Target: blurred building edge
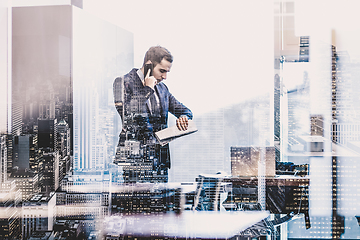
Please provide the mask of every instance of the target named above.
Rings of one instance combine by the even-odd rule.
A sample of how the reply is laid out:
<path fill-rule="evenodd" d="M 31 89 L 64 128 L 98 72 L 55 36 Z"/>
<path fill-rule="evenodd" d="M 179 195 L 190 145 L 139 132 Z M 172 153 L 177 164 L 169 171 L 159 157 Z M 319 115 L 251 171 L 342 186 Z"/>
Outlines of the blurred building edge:
<path fill-rule="evenodd" d="M 4 183 L 1 183 L 0 190 L 0 239 L 22 239 L 21 206 L 21 191 L 18 189 L 16 187 L 15 181 L 8 181 Z"/>
<path fill-rule="evenodd" d="M 71 0 L 71 4 L 82 9 L 83 9 L 83 0 Z"/>
<path fill-rule="evenodd" d="M 75 6 L 81 9 L 83 9 L 83 0 L 54 0 L 50 2 L 49 1 L 33 0 L 13 0 L 12 2 L 12 6 L 18 7 L 37 6 L 42 6 L 61 5 L 70 5 Z"/>

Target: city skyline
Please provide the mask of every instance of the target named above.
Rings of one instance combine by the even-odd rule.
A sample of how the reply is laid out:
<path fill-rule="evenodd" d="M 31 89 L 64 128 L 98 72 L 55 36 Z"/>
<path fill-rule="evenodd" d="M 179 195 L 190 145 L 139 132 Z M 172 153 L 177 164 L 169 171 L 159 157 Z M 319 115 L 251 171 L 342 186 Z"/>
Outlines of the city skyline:
<path fill-rule="evenodd" d="M 357 52 L 345 49 L 341 30 L 302 31 L 298 34 L 299 20 L 307 22 L 297 11 L 305 6 L 297 1 L 275 1 L 275 14 L 269 3 L 259 7 L 252 5 L 248 15 L 258 24 L 256 15 L 262 12 L 266 15 L 262 22 L 275 16 L 274 39 L 264 41 L 264 35 L 269 36 L 267 29 L 274 22 L 269 21 L 251 36 L 254 27 L 242 29 L 246 34 L 231 41 L 223 40 L 230 46 L 219 47 L 212 38 L 200 49 L 197 56 L 189 60 L 189 51 L 195 50 L 184 41 L 184 46 L 177 47 L 172 38 L 187 31 L 178 26 L 179 16 L 173 12 L 175 6 L 185 11 L 184 6 L 163 4 L 174 14 L 174 24 L 180 33 L 147 41 L 140 39 L 151 31 L 138 32 L 144 28 L 133 23 L 113 24 L 98 17 L 87 11 L 81 0 L 56 6 L 11 7 L 6 12 L 0 4 L 1 17 L 11 11 L 11 18 L 6 16 L 11 32 L 0 22 L 0 31 L 11 34 L 11 42 L 5 45 L 1 37 L 0 48 L 9 51 L 6 61 L 6 85 L 1 79 L 0 86 L 5 86 L 7 109 L 0 107 L 0 203 L 1 213 L 0 223 L 6 226 L 0 233 L 0 237 L 29 238 L 33 236 L 45 239 L 57 235 L 65 238 L 101 238 L 114 229 L 104 227 L 102 223 L 119 224 L 118 238 L 128 233 L 133 237 L 149 232 L 152 237 L 176 236 L 188 222 L 171 222 L 191 214 L 208 216 L 214 212 L 224 216 L 234 210 L 245 214 L 267 211 L 273 220 L 260 219 L 253 225 L 233 233 L 238 237 L 278 236 L 282 239 L 340 238 L 353 239 L 357 237 L 359 229 L 360 204 L 358 200 L 360 146 L 359 69 Z M 194 121 L 199 131 L 171 142 L 172 167 L 169 172 L 169 184 L 147 182 L 125 185 L 122 173 L 124 168 L 113 163 L 121 124 L 113 102 L 112 84 L 115 78 L 124 74 L 132 68 L 141 66 L 145 42 L 153 44 L 166 44 L 175 56 L 174 68 L 165 84 L 194 111 Z M 223 60 L 233 50 L 234 57 L 224 61 L 217 60 L 210 64 L 202 59 L 209 56 L 205 49 L 214 49 L 213 54 Z M 226 7 L 212 3 L 203 20 L 211 17 L 217 5 L 221 11 Z M 194 23 L 195 27 L 201 25 L 207 37 L 210 33 L 209 24 Z M 257 49 L 248 46 L 252 38 L 261 41 Z M 187 70 L 193 62 L 198 62 L 196 74 Z M 158 228 L 146 223 L 152 220 L 163 227 Z M 236 19 L 229 16 L 221 23 L 229 23 Z M 169 119 L 170 127 L 176 123 L 172 115 Z M 115 21 L 121 22 L 128 12 Z M 122 26 L 133 28 L 134 32 L 126 30 Z M 193 93 L 201 89 L 201 97 Z M 191 9 L 189 19 L 196 15 Z M 143 215 L 139 219 L 132 214 Z M 149 226 L 140 229 L 139 224 Z M 129 149 L 137 146 L 128 144 Z"/>

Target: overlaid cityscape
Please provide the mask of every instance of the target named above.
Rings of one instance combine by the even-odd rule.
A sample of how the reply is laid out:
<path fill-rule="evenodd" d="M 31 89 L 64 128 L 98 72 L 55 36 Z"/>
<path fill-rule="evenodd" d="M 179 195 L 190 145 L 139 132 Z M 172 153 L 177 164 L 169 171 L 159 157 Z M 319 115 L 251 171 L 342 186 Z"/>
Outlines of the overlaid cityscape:
<path fill-rule="evenodd" d="M 358 176 L 360 164 L 360 62 L 348 51 L 337 46 L 338 33 L 334 31 L 327 33 L 325 42 L 318 31 L 305 36 L 295 34 L 295 0 L 281 0 L 274 3 L 274 72 L 269 93 L 221 107 L 193 116 L 198 131 L 170 142 L 171 168 L 164 171 L 154 170 L 154 150 L 126 136 L 125 144 L 118 150 L 124 123 L 114 106 L 114 79 L 129 72 L 134 66 L 134 33 L 101 19 L 84 10 L 82 1 L 60 1 L 56 4 L 46 5 L 42 3 L 10 5 L 7 1 L 0 6 L 0 17 L 7 20 L 0 23 L 0 49 L 5 51 L 0 60 L 1 67 L 0 148 L 0 239 L 12 240 L 89 239 L 113 240 L 128 239 L 225 239 L 234 240 L 257 239 L 360 239 L 360 180 Z"/>

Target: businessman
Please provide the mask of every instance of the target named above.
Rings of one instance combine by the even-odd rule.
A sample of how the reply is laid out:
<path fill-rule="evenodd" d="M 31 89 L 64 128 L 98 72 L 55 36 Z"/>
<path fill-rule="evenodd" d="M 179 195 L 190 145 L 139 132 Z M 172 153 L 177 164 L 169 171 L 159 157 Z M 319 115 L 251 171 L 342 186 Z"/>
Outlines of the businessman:
<path fill-rule="evenodd" d="M 121 77 L 116 78 L 113 85 L 114 97 L 115 106 L 122 120 L 122 129 L 119 137 L 119 141 L 114 162 L 119 165 L 123 166 L 123 174 L 124 182 L 168 182 L 168 170 L 171 166 L 170 159 L 169 145 L 160 146 L 155 137 L 154 133 L 167 127 L 168 123 L 168 112 L 177 117 L 176 122 L 178 129 L 182 131 L 187 129 L 188 125 L 188 120 L 193 118 L 192 112 L 172 95 L 167 87 L 163 82 L 167 77 L 172 65 L 173 57 L 166 48 L 159 46 L 149 48 L 145 55 L 142 68 L 138 69 L 134 68 L 127 74 Z"/>

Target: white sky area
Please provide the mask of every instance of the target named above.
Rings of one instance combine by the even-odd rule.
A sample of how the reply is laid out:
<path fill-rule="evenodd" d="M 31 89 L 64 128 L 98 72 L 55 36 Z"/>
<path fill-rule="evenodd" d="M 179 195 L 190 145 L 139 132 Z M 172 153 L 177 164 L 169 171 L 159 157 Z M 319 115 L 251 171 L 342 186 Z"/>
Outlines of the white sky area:
<path fill-rule="evenodd" d="M 274 70 L 273 69 L 273 18 L 274 2 L 270 0 L 200 0 L 196 1 L 190 0 L 175 1 L 169 0 L 101 0 L 84 0 L 84 10 L 100 18 L 126 29 L 134 34 L 134 67 L 140 67 L 146 50 L 151 46 L 159 44 L 169 49 L 174 56 L 174 64 L 165 82 L 176 97 L 186 105 L 191 108 L 195 115 L 207 112 L 220 107 L 238 103 L 246 99 L 252 98 L 272 91 Z M 327 1 L 295 0 L 295 30 L 297 36 L 309 36 L 320 41 L 331 42 L 331 31 L 335 32 L 335 41 L 338 51 L 348 51 L 352 60 L 360 61 L 360 16 L 358 12 L 360 8 L 360 1 L 352 0 L 333 0 Z M 5 78 L 7 69 L 5 55 L 0 60 L 3 79 L 1 83 L 2 103 L 6 101 L 6 93 Z M 1 33 L 0 48 L 5 51 L 7 45 L 6 26 L 6 21 L 1 21 L 0 27 Z M 5 130 L 6 122 L 5 111 L 1 111 L 0 128 Z M 6 4 L 10 1 L 6 1 L 1 5 L 1 19 L 6 19 Z M 297 85 L 301 78 L 295 78 L 293 85 Z M 1 105 L 2 110 L 6 105 Z"/>
<path fill-rule="evenodd" d="M 117 25 L 133 33 L 134 37 L 134 67 L 141 67 L 145 53 L 150 46 L 160 45 L 169 49 L 174 57 L 173 66 L 165 83 L 173 94 L 193 111 L 195 115 L 207 112 L 217 108 L 241 102 L 245 99 L 252 98 L 268 92 L 273 86 L 273 2 L 267 0 L 245 1 L 212 1 L 206 0 L 194 1 L 186 0 L 178 1 L 160 0 L 146 1 L 84 0 L 84 9 L 101 18 Z"/>

